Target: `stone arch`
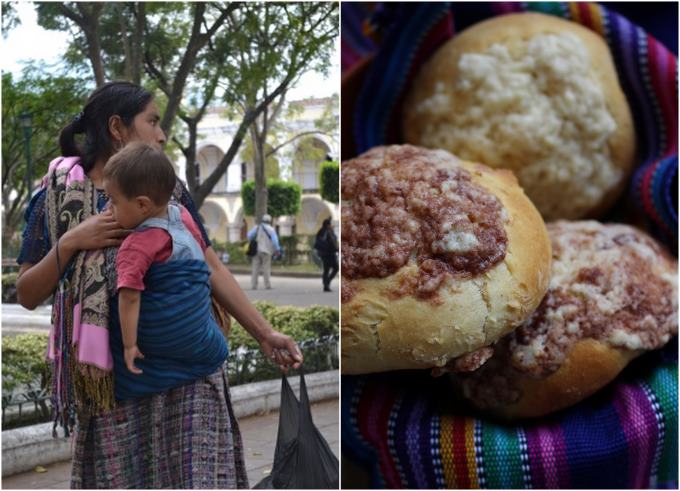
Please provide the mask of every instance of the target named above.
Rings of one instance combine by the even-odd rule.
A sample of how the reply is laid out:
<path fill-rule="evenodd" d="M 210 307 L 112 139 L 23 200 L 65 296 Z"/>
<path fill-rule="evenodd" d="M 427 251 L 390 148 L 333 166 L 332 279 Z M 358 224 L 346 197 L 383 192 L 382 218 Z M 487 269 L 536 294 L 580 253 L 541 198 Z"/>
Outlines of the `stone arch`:
<path fill-rule="evenodd" d="M 296 230 L 296 234 L 307 235 L 314 235 L 319 229 L 324 219 L 328 218 L 332 218 L 332 212 L 327 203 L 323 201 L 320 197 L 314 196 L 304 196 L 301 201 L 301 210 L 295 218 Z"/>
<path fill-rule="evenodd" d="M 197 153 L 196 163 L 198 171 L 199 181 L 201 183 L 211 174 L 221 161 L 224 155 L 224 153 L 219 146 L 211 143 L 205 143 L 198 148 Z M 228 172 L 225 173 L 216 184 L 212 191 L 214 193 L 221 193 L 227 191 L 228 177 Z"/>
<path fill-rule="evenodd" d="M 206 200 L 199 211 L 205 229 L 208 235 L 211 240 L 216 240 L 220 242 L 224 242 L 228 239 L 227 232 L 228 219 L 224 209 L 219 204 L 209 200 Z"/>
<path fill-rule="evenodd" d="M 317 191 L 319 188 L 318 174 L 320 165 L 332 151 L 330 147 L 322 138 L 315 136 L 302 139 L 296 147 L 293 160 L 293 179 L 302 186 L 303 191 Z"/>

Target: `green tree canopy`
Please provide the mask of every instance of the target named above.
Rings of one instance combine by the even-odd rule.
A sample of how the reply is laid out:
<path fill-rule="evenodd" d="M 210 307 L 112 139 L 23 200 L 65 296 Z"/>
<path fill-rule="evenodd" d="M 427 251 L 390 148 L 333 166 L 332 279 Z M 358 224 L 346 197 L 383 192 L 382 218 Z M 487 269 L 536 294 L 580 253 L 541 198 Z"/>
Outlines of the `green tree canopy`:
<path fill-rule="evenodd" d="M 11 238 L 22 222 L 24 208 L 28 200 L 27 171 L 27 161 L 24 149 L 24 134 L 19 119 L 20 113 L 27 112 L 31 114 L 32 126 L 30 145 L 32 160 L 32 182 L 37 182 L 45 173 L 49 162 L 61 154 L 58 139 L 61 128 L 80 112 L 88 94 L 93 88 L 80 78 L 47 74 L 34 67 L 30 66 L 24 70 L 22 79 L 16 80 L 11 73 L 2 73 L 2 187 L 3 219 L 3 245 L 7 246 L 7 239 Z"/>
<path fill-rule="evenodd" d="M 302 189 L 297 183 L 275 179 L 267 179 L 268 206 L 266 212 L 273 217 L 277 217 L 287 215 L 296 215 L 300 210 Z M 241 189 L 241 197 L 243 202 L 244 212 L 246 216 L 255 216 L 255 184 L 254 180 L 248 180 L 243 185 Z"/>
<path fill-rule="evenodd" d="M 339 163 L 334 161 L 328 161 L 321 164 L 319 177 L 320 181 L 320 194 L 324 200 L 337 204 L 339 203 Z"/>

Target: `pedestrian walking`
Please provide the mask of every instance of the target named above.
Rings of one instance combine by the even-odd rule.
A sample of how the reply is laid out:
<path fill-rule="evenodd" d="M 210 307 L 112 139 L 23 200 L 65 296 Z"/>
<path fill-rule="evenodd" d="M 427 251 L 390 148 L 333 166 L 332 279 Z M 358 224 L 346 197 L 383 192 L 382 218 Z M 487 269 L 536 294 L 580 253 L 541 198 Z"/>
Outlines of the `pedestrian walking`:
<path fill-rule="evenodd" d="M 262 272 L 264 283 L 266 289 L 271 289 L 270 277 L 271 273 L 271 258 L 280 255 L 281 251 L 278 237 L 275 230 L 271 225 L 272 219 L 271 215 L 265 214 L 262 218 L 261 223 L 250 230 L 247 235 L 249 241 L 255 240 L 257 245 L 256 253 L 252 256 L 251 288 L 255 290 L 257 289 L 260 272 Z"/>
<path fill-rule="evenodd" d="M 323 264 L 323 272 L 322 276 L 323 290 L 327 292 L 331 291 L 330 284 L 332 280 L 336 275 L 339 269 L 337 256 L 338 252 L 338 241 L 333 229 L 330 217 L 323 221 L 322 226 L 317 233 L 315 241 L 314 248 L 321 259 Z"/>
<path fill-rule="evenodd" d="M 225 363 L 213 373 L 145 397 L 117 401 L 114 394 L 113 369 L 116 362 L 111 352 L 110 337 L 120 336 L 116 289 L 116 259 L 119 245 L 130 232 L 118 222 L 109 207 L 102 174 L 108 159 L 131 142 L 142 142 L 160 151 L 167 138 L 159 125 L 160 113 L 150 92 L 131 82 L 110 82 L 98 88 L 89 98 L 83 111 L 61 130 L 59 141 L 63 156 L 51 162 L 40 191 L 34 195 L 25 214 L 27 220 L 19 257 L 20 270 L 16 285 L 19 304 L 32 310 L 54 294 L 53 323 L 48 350 L 52 368 L 52 404 L 56 422 L 74 433 L 71 488 L 239 488 L 248 486 L 240 433 L 232 410 Z M 303 359 L 294 340 L 274 330 L 250 302 L 214 252 L 188 190 L 177 179 L 171 200 L 188 210 L 206 246 L 203 254 L 210 269 L 211 296 L 257 339 L 263 352 L 281 367 L 298 366 Z M 83 144 L 75 143 L 76 134 L 84 134 Z"/>

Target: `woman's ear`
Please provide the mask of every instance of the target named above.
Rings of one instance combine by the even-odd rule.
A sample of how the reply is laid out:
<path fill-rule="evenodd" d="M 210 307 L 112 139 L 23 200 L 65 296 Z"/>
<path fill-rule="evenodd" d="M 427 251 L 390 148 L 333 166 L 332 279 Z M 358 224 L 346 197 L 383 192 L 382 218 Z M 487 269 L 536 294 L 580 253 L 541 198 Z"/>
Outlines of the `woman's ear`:
<path fill-rule="evenodd" d="M 114 143 L 114 147 L 119 148 L 123 146 L 127 137 L 127 130 L 120 116 L 118 115 L 113 115 L 109 118 L 108 125 L 108 129 Z"/>

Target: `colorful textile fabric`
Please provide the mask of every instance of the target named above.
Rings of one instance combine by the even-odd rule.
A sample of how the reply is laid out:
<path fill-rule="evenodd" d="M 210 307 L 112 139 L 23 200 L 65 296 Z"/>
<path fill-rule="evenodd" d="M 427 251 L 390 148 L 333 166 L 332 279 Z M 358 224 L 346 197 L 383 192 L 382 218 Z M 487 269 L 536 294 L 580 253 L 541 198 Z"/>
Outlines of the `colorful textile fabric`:
<path fill-rule="evenodd" d="M 109 301 L 105 271 L 106 256 L 104 250 L 83 250 L 76 253 L 60 279 L 54 296 L 47 356 L 50 361 L 53 375 L 51 396 L 55 425 L 60 424 L 68 431 L 74 427 L 76 411 L 94 411 L 112 408 L 114 404 L 112 362 L 109 346 Z M 50 240 L 53 244 L 65 233 L 97 213 L 97 194 L 93 183 L 85 175 L 79 157 L 60 157 L 50 162 L 48 173 L 43 179 L 42 187 L 46 189 L 46 219 Z M 94 366 L 105 372 L 104 376 L 96 380 L 88 376 L 81 368 L 85 365 Z"/>
<path fill-rule="evenodd" d="M 179 386 L 206 376 L 214 372 L 223 364 L 228 354 L 227 343 L 212 315 L 209 278 L 210 271 L 205 261 L 196 259 L 182 259 L 152 264 L 145 277 L 145 289 L 141 295 L 138 332 L 138 345 L 145 358 L 135 361 L 135 365 L 142 370 L 142 374 L 132 374 L 125 365 L 120 325 L 116 310 L 112 308 L 111 346 L 114 360 L 114 385 L 116 400 L 146 396 Z"/>
<path fill-rule="evenodd" d="M 677 246 L 678 220 L 677 215 L 677 155 L 678 139 L 677 58 L 660 43 L 629 20 L 603 5 L 594 3 L 520 2 L 473 3 L 469 2 L 435 3 L 410 2 L 380 4 L 375 13 L 365 24 L 374 37 L 381 37 L 381 43 L 367 72 L 354 109 L 347 118 L 351 118 L 357 154 L 377 145 L 401 142 L 399 123 L 402 103 L 409 87 L 419 68 L 438 47 L 456 32 L 487 18 L 512 12 L 533 11 L 554 15 L 579 23 L 601 35 L 611 49 L 622 87 L 631 106 L 638 136 L 638 166 L 630 185 L 630 194 L 646 218 L 651 231 L 675 250 Z M 359 36 L 355 33 L 348 44 L 349 54 L 342 53 L 348 62 L 370 51 L 358 41 Z M 343 26 L 343 35 L 350 31 L 351 16 Z"/>
<path fill-rule="evenodd" d="M 248 488 L 242 441 L 229 398 L 225 365 L 215 373 L 196 382 L 149 397 L 118 403 L 116 409 L 97 416 L 85 415 L 79 419 L 76 435 L 71 487 L 83 489 L 105 488 L 112 489 L 207 489 Z"/>
<path fill-rule="evenodd" d="M 427 372 L 407 371 L 361 376 L 342 376 L 342 454 L 364 466 L 373 477 L 375 488 L 491 488 L 502 489 L 541 488 L 678 488 L 678 440 L 677 401 L 678 393 L 677 339 L 673 339 L 664 350 L 648 354 L 632 363 L 615 382 L 579 405 L 534 422 L 510 425 L 471 416 L 463 401 L 454 400 L 446 377 L 434 379 Z"/>

